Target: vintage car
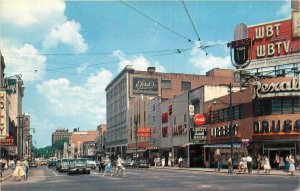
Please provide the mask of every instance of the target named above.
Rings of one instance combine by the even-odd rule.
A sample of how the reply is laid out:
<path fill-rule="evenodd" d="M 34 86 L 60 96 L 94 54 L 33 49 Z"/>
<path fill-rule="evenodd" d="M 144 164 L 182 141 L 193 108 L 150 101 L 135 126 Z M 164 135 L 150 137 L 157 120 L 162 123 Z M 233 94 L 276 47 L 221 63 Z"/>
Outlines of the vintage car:
<path fill-rule="evenodd" d="M 61 159 L 59 163 L 57 165 L 57 170 L 60 172 L 67 172 L 68 171 L 68 167 L 70 159 L 66 158 L 62 158 L 64 159 Z"/>
<path fill-rule="evenodd" d="M 79 159 L 70 159 L 68 167 L 68 172 L 69 176 L 71 174 L 81 173 L 82 174 L 90 174 L 90 170 L 92 170 L 88 167 L 87 163 L 87 159 L 85 158 L 81 158 Z"/>
<path fill-rule="evenodd" d="M 87 166 L 92 169 L 96 169 L 97 164 L 96 163 L 94 160 L 87 159 Z"/>

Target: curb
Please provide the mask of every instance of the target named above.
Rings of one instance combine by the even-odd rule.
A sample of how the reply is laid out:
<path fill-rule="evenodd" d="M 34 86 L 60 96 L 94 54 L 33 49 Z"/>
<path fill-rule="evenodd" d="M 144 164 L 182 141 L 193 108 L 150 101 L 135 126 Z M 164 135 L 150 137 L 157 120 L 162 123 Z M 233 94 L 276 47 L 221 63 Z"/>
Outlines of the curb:
<path fill-rule="evenodd" d="M 0 182 L 2 182 L 11 177 L 13 175 L 11 174 L 7 175 L 7 176 L 0 179 Z"/>
<path fill-rule="evenodd" d="M 163 170 L 165 169 L 177 171 L 183 171 L 181 170 L 188 171 L 194 171 L 210 173 L 220 174 L 237 175 L 245 175 L 243 174 L 250 175 L 267 176 L 290 176 L 290 174 L 288 173 L 284 174 L 282 173 L 278 174 L 270 173 L 253 173 L 253 172 L 250 174 L 246 173 L 236 172 L 232 174 L 228 174 L 228 172 L 226 171 L 216 171 L 201 169 L 180 168 L 182 169 L 176 168 L 150 168 L 148 169 L 155 170 Z M 300 177 L 300 175 L 296 174 L 295 173 L 295 177 Z"/>

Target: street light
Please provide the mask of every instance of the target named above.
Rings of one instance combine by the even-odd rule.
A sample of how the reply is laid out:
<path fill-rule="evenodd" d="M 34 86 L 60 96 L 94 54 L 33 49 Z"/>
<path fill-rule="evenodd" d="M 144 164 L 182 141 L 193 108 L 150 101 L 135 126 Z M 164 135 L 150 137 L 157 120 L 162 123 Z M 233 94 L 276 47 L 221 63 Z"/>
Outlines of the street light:
<path fill-rule="evenodd" d="M 231 161 L 230 164 L 230 168 L 229 172 L 232 173 L 233 173 L 233 115 L 232 98 L 232 83 L 228 83 L 230 84 L 225 84 L 229 89 L 229 119 L 230 123 L 229 129 L 230 137 L 230 157 Z M 225 101 L 220 100 L 222 103 L 227 104 L 228 104 L 228 103 L 224 102 Z M 214 99 L 213 104 L 216 104 L 216 100 L 215 101 Z"/>
<path fill-rule="evenodd" d="M 135 130 L 135 134 L 136 148 L 136 160 L 137 158 L 138 154 L 137 156 L 138 148 L 138 139 L 137 141 L 138 137 L 138 132 L 137 134 L 138 128 L 138 116 L 136 115 L 135 114 L 134 119 Z"/>

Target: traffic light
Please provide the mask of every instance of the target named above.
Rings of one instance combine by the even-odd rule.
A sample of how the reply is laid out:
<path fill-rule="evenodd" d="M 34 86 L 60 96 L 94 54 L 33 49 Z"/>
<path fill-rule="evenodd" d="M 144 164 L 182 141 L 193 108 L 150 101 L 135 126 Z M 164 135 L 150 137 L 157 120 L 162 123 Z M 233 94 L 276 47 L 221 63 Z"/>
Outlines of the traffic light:
<path fill-rule="evenodd" d="M 169 109 L 169 115 L 172 115 L 172 103 L 169 103 L 168 107 Z"/>

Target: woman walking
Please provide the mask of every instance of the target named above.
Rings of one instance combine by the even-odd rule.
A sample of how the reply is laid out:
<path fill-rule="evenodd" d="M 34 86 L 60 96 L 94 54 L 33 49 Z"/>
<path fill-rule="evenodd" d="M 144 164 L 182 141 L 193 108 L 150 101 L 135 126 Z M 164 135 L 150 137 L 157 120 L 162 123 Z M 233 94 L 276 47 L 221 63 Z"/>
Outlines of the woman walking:
<path fill-rule="evenodd" d="M 294 156 L 291 156 L 289 160 L 289 170 L 291 174 L 291 176 L 294 176 L 295 168 L 295 163 Z"/>
<path fill-rule="evenodd" d="M 21 162 L 18 160 L 16 163 L 16 167 L 14 173 L 13 171 L 14 180 L 19 180 L 19 181 L 24 179 L 25 175 L 25 172 L 22 166 L 21 167 Z"/>
<path fill-rule="evenodd" d="M 265 156 L 264 161 L 264 169 L 265 173 L 270 173 L 271 168 L 269 160 L 267 156 Z"/>
<path fill-rule="evenodd" d="M 107 156 L 104 164 L 105 166 L 105 168 L 103 176 L 105 176 L 107 172 L 111 174 L 110 175 L 111 177 L 113 173 L 112 172 L 111 160 L 110 160 L 108 156 Z"/>

